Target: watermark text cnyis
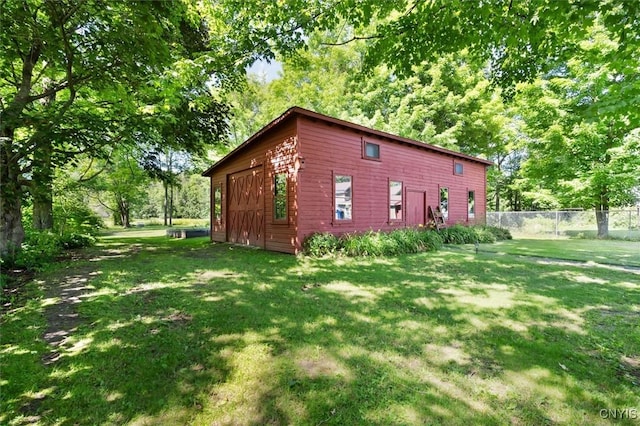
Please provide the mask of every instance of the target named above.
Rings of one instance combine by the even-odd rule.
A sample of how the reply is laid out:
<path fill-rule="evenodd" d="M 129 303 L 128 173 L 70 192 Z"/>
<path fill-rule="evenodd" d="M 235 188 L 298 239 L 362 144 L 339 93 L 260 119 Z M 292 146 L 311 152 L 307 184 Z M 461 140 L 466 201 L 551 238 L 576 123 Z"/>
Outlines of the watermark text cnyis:
<path fill-rule="evenodd" d="M 606 419 L 619 420 L 623 419 L 640 420 L 640 411 L 636 408 L 618 408 L 614 409 L 604 408 L 599 411 L 600 418 Z"/>

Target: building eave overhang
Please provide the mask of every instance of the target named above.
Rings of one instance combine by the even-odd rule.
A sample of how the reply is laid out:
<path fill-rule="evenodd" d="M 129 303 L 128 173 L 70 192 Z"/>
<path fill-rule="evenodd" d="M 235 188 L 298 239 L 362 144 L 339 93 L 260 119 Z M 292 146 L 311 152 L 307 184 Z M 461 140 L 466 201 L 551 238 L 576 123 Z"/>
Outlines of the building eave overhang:
<path fill-rule="evenodd" d="M 458 159 L 484 164 L 486 167 L 494 165 L 491 161 L 422 142 L 402 137 L 385 132 L 376 130 L 343 120 L 321 114 L 295 106 L 290 108 L 278 117 L 265 126 L 256 133 L 202 173 L 203 176 L 211 176 L 215 170 L 227 162 L 250 145 L 267 133 L 278 127 L 290 118 L 297 117 L 303 117 L 314 120 L 356 131 L 365 135 L 373 136 L 393 142 L 407 145 L 453 157 Z"/>

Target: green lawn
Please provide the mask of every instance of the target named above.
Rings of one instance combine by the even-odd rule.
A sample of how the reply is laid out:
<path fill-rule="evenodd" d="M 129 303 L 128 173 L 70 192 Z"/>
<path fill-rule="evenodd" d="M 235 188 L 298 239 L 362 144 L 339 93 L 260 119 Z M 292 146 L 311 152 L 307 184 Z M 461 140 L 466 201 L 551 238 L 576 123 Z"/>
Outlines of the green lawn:
<path fill-rule="evenodd" d="M 577 239 L 573 240 L 554 239 L 550 240 L 536 239 L 520 239 L 503 241 L 488 245 L 482 245 L 481 251 L 505 254 L 530 256 L 587 262 L 602 264 L 640 267 L 640 241 L 633 242 L 614 240 L 597 240 Z"/>
<path fill-rule="evenodd" d="M 640 277 L 636 271 L 542 262 L 531 254 L 546 258 L 580 251 L 572 239 L 534 246 L 527 240 L 482 246 L 477 256 L 471 248 L 448 248 L 438 252 L 377 259 L 312 259 L 210 243 L 205 239 L 180 240 L 132 235 L 128 238 L 110 237 L 88 252 L 87 259 L 57 266 L 28 286 L 32 296 L 41 296 L 2 316 L 0 424 L 130 424 L 135 425 L 180 424 L 302 424 L 306 425 L 387 424 L 611 424 L 600 415 L 601 410 L 619 410 L 628 417 L 617 424 L 637 424 L 640 411 Z M 60 360 L 46 366 L 41 359 L 51 350 L 41 338 L 46 328 L 45 314 L 57 301 L 43 297 L 42 286 L 76 279 L 88 292 L 76 305 L 79 324 L 62 347 Z M 635 264 L 638 260 L 635 243 L 617 242 L 616 248 L 595 240 L 580 261 L 598 255 Z"/>

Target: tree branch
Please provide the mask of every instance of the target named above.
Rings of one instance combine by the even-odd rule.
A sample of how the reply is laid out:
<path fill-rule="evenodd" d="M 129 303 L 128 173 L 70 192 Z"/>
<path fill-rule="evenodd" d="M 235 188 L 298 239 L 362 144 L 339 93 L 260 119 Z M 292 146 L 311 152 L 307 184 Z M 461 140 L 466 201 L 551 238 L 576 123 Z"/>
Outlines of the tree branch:
<path fill-rule="evenodd" d="M 108 210 L 113 213 L 117 213 L 118 211 L 115 209 L 113 209 L 107 205 L 103 203 L 99 196 L 97 194 L 94 198 L 98 201 L 98 203 L 102 205 L 102 206 Z"/>
<path fill-rule="evenodd" d="M 82 77 L 72 76 L 71 78 L 72 82 L 71 83 L 66 79 L 62 81 L 58 84 L 43 92 L 39 94 L 30 96 L 27 101 L 31 102 L 48 97 L 52 96 L 56 93 L 75 85 L 88 81 L 92 78 L 87 75 Z"/>
<path fill-rule="evenodd" d="M 50 63 L 45 63 L 44 65 L 38 74 L 33 81 L 33 85 L 37 84 L 37 83 L 43 75 L 46 69 L 48 68 L 49 64 Z"/>
<path fill-rule="evenodd" d="M 86 174 L 88 173 L 92 166 L 95 159 L 95 158 L 92 157 L 89 165 L 86 170 L 82 173 L 81 177 L 77 181 L 78 183 L 85 182 L 92 180 L 98 176 L 106 170 L 109 165 L 111 157 L 112 156 L 114 151 L 112 150 L 107 159 L 104 165 L 100 170 L 89 177 L 85 178 Z"/>
<path fill-rule="evenodd" d="M 423 2 L 425 0 L 416 0 L 411 7 L 405 12 L 404 16 L 407 16 L 415 10 L 419 4 Z"/>
<path fill-rule="evenodd" d="M 330 46 L 341 46 L 346 45 L 355 41 L 361 40 L 365 40 L 378 39 L 383 38 L 383 36 L 378 34 L 374 35 L 368 36 L 355 36 L 348 40 L 342 42 L 330 43 L 321 43 L 321 45 Z"/>
<path fill-rule="evenodd" d="M 28 99 L 28 102 L 32 102 L 38 100 L 49 97 L 67 88 L 69 85 L 67 81 L 63 80 L 62 82 L 52 87 L 37 95 L 30 96 Z"/>

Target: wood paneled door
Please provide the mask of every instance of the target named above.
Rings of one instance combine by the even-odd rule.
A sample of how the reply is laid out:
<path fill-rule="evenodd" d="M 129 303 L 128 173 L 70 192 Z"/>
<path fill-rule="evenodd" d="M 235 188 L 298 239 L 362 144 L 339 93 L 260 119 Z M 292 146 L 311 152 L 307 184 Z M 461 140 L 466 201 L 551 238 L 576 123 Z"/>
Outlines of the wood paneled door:
<path fill-rule="evenodd" d="M 417 226 L 426 224 L 425 216 L 426 196 L 426 191 L 411 190 L 407 190 L 407 197 L 406 226 Z"/>
<path fill-rule="evenodd" d="M 262 166 L 261 166 L 228 175 L 227 241 L 241 244 L 264 247 L 265 239 L 264 204 L 264 175 Z"/>

